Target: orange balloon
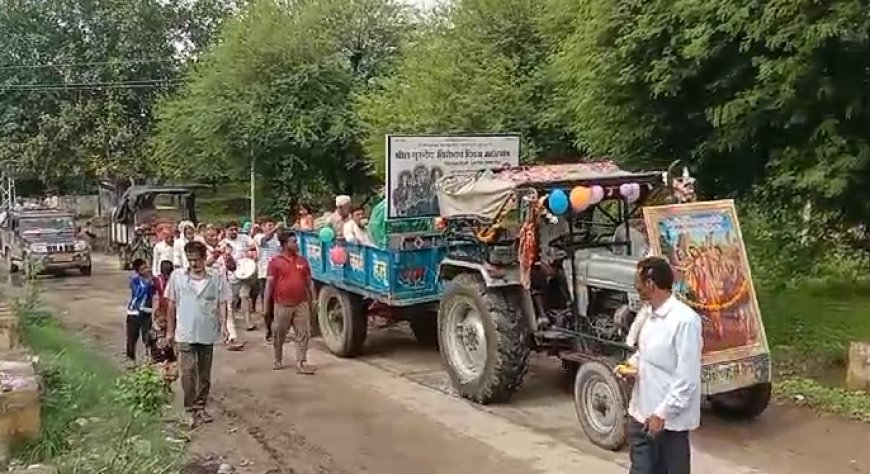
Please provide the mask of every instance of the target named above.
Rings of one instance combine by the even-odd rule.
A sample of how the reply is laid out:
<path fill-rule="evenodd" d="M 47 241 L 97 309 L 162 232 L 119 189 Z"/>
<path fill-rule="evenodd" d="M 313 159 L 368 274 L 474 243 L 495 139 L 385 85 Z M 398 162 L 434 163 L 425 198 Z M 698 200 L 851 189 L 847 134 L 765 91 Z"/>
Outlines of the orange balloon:
<path fill-rule="evenodd" d="M 571 190 L 569 197 L 572 209 L 576 212 L 584 211 L 589 206 L 592 196 L 592 192 L 589 187 L 577 186 Z"/>

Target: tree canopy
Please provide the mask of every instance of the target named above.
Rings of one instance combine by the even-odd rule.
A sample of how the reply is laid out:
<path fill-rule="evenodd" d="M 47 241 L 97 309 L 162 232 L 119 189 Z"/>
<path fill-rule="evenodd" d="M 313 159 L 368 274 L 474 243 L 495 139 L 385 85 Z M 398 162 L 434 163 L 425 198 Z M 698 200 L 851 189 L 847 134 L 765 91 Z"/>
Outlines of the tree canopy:
<path fill-rule="evenodd" d="M 402 0 L 289 0 L 164 2 L 156 0 L 101 0 L 44 2 L 25 0 L 8 4 L 0 13 L 0 81 L 0 160 L 19 159 L 41 180 L 59 187 L 71 176 L 154 174 L 213 182 L 245 176 L 253 160 L 270 193 L 277 196 L 374 190 L 384 169 L 384 134 L 515 132 L 522 136 L 522 157 L 525 162 L 574 159 L 580 156 L 609 156 L 628 168 L 655 169 L 679 158 L 691 164 L 708 196 L 740 197 L 760 193 L 781 203 L 808 202 L 847 223 L 865 222 L 870 215 L 870 146 L 867 135 L 870 19 L 862 2 L 798 0 L 685 2 L 673 0 L 447 0 L 426 15 L 415 15 Z"/>
<path fill-rule="evenodd" d="M 522 135 L 522 159 L 576 157 L 570 131 L 551 115 L 552 86 L 546 70 L 548 45 L 539 28 L 538 21 L 543 12 L 543 3 L 525 0 L 465 0 L 452 3 L 435 12 L 407 46 L 394 71 L 358 101 L 358 113 L 366 125 L 366 150 L 370 158 L 382 173 L 384 164 L 384 135 L 392 133 L 425 133 L 514 132 Z"/>
<path fill-rule="evenodd" d="M 60 0 L 51 2 L 23 0 L 5 3 L 0 12 L 0 121 L 0 162 L 16 161 L 22 173 L 36 178 L 49 188 L 69 190 L 79 188 L 84 182 L 97 178 L 145 175 L 151 170 L 142 147 L 153 123 L 152 106 L 160 91 L 171 87 L 181 71 L 185 60 L 175 45 L 184 39 L 189 55 L 203 48 L 209 40 L 209 31 L 203 26 L 206 16 L 193 16 L 194 10 L 210 2 L 211 24 L 217 24 L 225 13 L 217 0 L 187 2 L 183 5 L 153 0 Z"/>
<path fill-rule="evenodd" d="M 286 2 L 263 0 L 256 2 L 224 28 L 221 38 L 189 75 L 187 84 L 178 94 L 167 98 L 158 109 L 159 126 L 151 144 L 162 169 L 172 176 L 212 180 L 244 176 L 254 158 L 257 172 L 267 180 L 268 189 L 280 194 L 316 194 L 322 187 L 349 192 L 374 185 L 361 146 L 361 128 L 353 107 L 353 96 L 365 92 L 390 66 L 398 52 L 410 20 L 408 8 L 392 0 L 325 1 L 301 0 Z"/>
<path fill-rule="evenodd" d="M 739 195 L 761 185 L 768 194 L 785 199 L 795 196 L 836 209 L 843 209 L 852 220 L 866 219 L 870 213 L 867 203 L 868 157 L 868 76 L 870 19 L 860 1 L 729 1 L 683 2 L 663 0 L 611 2 L 601 0 L 555 1 L 552 7 L 567 14 L 551 58 L 552 72 L 559 84 L 563 107 L 581 144 L 591 152 L 611 154 L 635 166 L 657 166 L 676 157 L 693 163 L 711 195 Z"/>

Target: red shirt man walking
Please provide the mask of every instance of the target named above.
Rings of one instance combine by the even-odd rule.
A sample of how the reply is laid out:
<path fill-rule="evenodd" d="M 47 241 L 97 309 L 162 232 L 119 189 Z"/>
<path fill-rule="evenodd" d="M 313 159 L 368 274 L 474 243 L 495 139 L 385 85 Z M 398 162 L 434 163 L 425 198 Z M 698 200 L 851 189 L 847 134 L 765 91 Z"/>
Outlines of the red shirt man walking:
<path fill-rule="evenodd" d="M 310 336 L 311 316 L 315 310 L 313 284 L 308 263 L 298 252 L 298 244 L 294 233 L 282 229 L 277 238 L 283 252 L 271 260 L 268 267 L 265 295 L 266 309 L 266 320 L 274 319 L 276 326 L 273 339 L 274 357 L 274 370 L 283 369 L 283 344 L 292 327 L 296 352 L 296 367 L 298 373 L 309 375 L 315 373 L 307 364 L 307 353 Z"/>

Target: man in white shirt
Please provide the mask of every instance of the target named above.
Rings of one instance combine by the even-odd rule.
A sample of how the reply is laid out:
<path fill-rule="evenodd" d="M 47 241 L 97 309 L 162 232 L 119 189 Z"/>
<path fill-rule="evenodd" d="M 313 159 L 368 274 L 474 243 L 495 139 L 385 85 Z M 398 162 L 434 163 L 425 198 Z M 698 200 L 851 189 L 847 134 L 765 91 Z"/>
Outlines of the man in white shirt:
<path fill-rule="evenodd" d="M 175 239 L 174 246 L 174 256 L 173 263 L 176 268 L 188 269 L 189 265 L 184 248 L 188 242 L 194 241 L 195 235 L 195 229 L 193 223 L 189 221 L 184 221 L 179 224 L 179 237 Z"/>
<path fill-rule="evenodd" d="M 203 243 L 206 248 L 206 255 L 205 264 L 208 269 L 216 274 L 220 275 L 228 280 L 230 272 L 227 265 L 230 258 L 219 240 L 217 230 L 212 225 L 204 230 L 200 240 L 196 239 L 194 241 Z M 227 349 L 233 351 L 238 351 L 244 349 L 244 344 L 238 342 L 237 332 L 233 318 L 226 317 Z"/>
<path fill-rule="evenodd" d="M 257 275 L 252 275 L 251 279 L 239 280 L 236 276 L 234 272 L 229 272 L 228 277 L 232 290 L 234 303 L 231 309 L 232 318 L 235 318 L 236 313 L 237 303 L 240 304 L 240 308 L 244 316 L 247 330 L 251 331 L 256 328 L 252 321 L 250 300 L 252 284 L 252 279 Z M 239 225 L 235 222 L 230 222 L 227 227 L 225 240 L 222 243 L 225 247 L 233 261 L 238 262 L 243 259 L 248 258 L 251 253 L 255 251 L 254 241 L 247 235 L 239 232 Z"/>
<path fill-rule="evenodd" d="M 328 223 L 333 229 L 336 239 L 343 239 L 344 224 L 349 220 L 351 212 L 352 204 L 350 196 L 344 195 L 338 195 L 335 200 L 335 211 L 328 217 Z"/>
<path fill-rule="evenodd" d="M 264 321 L 266 326 L 266 340 L 271 342 L 272 334 L 272 321 L 266 309 L 265 292 L 268 273 L 268 267 L 273 258 L 281 253 L 282 249 L 277 237 L 278 231 L 284 227 L 282 222 L 276 223 L 270 219 L 263 220 L 263 232 L 254 237 L 254 242 L 257 248 L 257 275 L 260 293 L 263 298 Z"/>
<path fill-rule="evenodd" d="M 355 207 L 352 212 L 351 217 L 343 226 L 343 236 L 346 241 L 350 243 L 355 243 L 360 245 L 373 246 L 371 237 L 365 226 L 364 215 L 364 209 L 361 207 Z"/>
<path fill-rule="evenodd" d="M 703 341 L 701 317 L 672 294 L 674 275 L 669 263 L 660 257 L 648 257 L 639 262 L 636 277 L 636 285 L 640 298 L 649 304 L 649 314 L 637 329 L 637 352 L 632 358 L 638 366 L 629 408 L 629 438 L 631 463 L 630 474 L 690 474 L 689 433 L 700 425 L 702 353 Z"/>
<path fill-rule="evenodd" d="M 174 262 L 175 252 L 173 241 L 174 241 L 174 236 L 168 232 L 163 239 L 155 244 L 152 251 L 152 275 L 160 275 L 160 265 L 162 261 L 167 261 Z"/>

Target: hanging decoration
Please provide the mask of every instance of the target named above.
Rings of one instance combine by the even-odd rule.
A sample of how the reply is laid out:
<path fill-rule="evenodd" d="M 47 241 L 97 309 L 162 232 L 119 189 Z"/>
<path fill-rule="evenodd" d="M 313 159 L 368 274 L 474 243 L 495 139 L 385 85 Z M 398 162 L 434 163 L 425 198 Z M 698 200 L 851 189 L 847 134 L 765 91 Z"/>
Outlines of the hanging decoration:
<path fill-rule="evenodd" d="M 591 188 L 583 186 L 576 186 L 571 191 L 569 197 L 572 210 L 579 213 L 587 209 L 591 204 L 592 193 Z"/>
<path fill-rule="evenodd" d="M 322 242 L 327 243 L 331 243 L 335 238 L 335 232 L 331 227 L 327 226 L 322 228 L 321 228 L 318 234 Z"/>
<path fill-rule="evenodd" d="M 636 202 L 640 197 L 641 191 L 641 186 L 637 183 L 625 183 L 620 186 L 619 191 L 621 196 L 627 200 L 630 203 Z"/>
<path fill-rule="evenodd" d="M 631 183 L 631 193 L 627 199 L 629 203 L 633 203 L 639 200 L 641 195 L 641 188 L 640 184 L 636 183 Z"/>
<path fill-rule="evenodd" d="M 597 204 L 602 201 L 605 195 L 604 187 L 603 189 L 600 185 L 595 185 L 590 188 L 590 200 L 589 205 L 593 205 Z"/>
<path fill-rule="evenodd" d="M 347 262 L 348 256 L 347 252 L 344 246 L 340 245 L 336 245 L 330 249 L 329 253 L 330 259 L 333 264 L 337 266 L 343 266 Z"/>
<path fill-rule="evenodd" d="M 554 214 L 559 215 L 564 214 L 568 210 L 569 204 L 568 196 L 560 189 L 553 189 L 548 196 L 548 207 Z"/>
<path fill-rule="evenodd" d="M 538 224 L 541 213 L 548 214 L 544 205 L 544 199 L 543 197 L 535 203 L 529 206 L 528 213 L 524 222 L 521 227 L 518 235 L 519 271 L 519 278 L 522 286 L 526 289 L 531 288 L 531 271 L 539 255 L 538 230 Z"/>

